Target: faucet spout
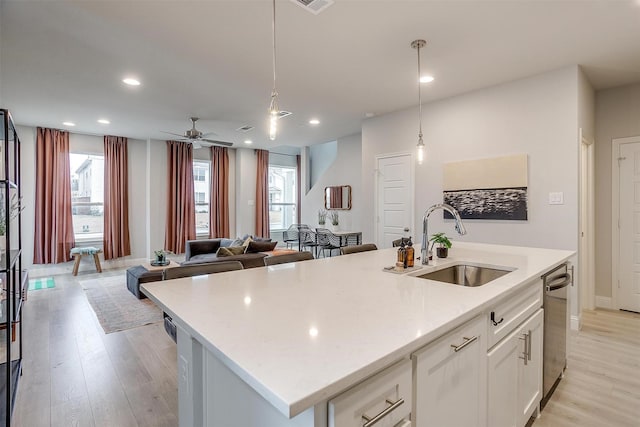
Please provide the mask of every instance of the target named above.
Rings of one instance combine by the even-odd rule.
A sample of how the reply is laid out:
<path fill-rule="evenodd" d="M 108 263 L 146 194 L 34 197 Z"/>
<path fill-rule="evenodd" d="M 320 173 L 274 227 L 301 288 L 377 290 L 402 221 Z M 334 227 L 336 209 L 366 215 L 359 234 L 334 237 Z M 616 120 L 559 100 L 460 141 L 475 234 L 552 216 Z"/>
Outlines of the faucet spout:
<path fill-rule="evenodd" d="M 423 216 L 423 234 L 421 248 L 421 261 L 422 265 L 429 265 L 428 246 L 429 237 L 428 230 L 428 224 L 429 216 L 436 210 L 440 209 L 449 212 L 454 217 L 455 223 L 455 230 L 461 235 L 465 235 L 467 231 L 457 210 L 451 206 L 443 203 L 444 204 L 435 204 L 426 210 Z"/>

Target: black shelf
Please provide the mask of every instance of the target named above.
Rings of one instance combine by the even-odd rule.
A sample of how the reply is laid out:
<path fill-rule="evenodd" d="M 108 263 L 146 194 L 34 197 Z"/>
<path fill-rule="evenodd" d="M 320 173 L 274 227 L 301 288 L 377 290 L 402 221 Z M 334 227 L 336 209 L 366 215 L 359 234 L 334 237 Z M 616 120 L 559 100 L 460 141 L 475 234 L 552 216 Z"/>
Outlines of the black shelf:
<path fill-rule="evenodd" d="M 6 393 L 7 391 L 7 378 L 4 374 L 7 370 L 7 363 L 1 363 L 0 366 L 0 384 L 0 420 L 6 419 L 7 413 L 7 397 Z M 19 377 L 20 377 L 22 366 L 22 359 L 17 360 L 12 360 L 10 369 L 11 369 L 10 381 L 11 387 L 11 412 L 12 412 L 15 401 Z"/>
<path fill-rule="evenodd" d="M 0 427 L 10 427 L 16 392 L 22 369 L 23 336 L 22 311 L 27 294 L 28 274 L 22 268 L 22 238 L 21 234 L 22 222 L 22 203 L 20 153 L 20 141 L 9 112 L 0 108 L 0 209 L 0 222 L 3 232 L 1 238 L 4 242 L 5 251 L 0 256 L 0 278 L 2 291 L 0 297 L 0 373 Z"/>

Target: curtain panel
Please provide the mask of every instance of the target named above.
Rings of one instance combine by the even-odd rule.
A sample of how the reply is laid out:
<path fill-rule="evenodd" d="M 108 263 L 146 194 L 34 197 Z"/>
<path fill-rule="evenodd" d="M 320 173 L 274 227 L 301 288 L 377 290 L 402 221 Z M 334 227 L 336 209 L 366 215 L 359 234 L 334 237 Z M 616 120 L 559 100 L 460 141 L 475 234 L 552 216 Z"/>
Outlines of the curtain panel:
<path fill-rule="evenodd" d="M 302 185 L 301 176 L 301 155 L 296 155 L 296 186 L 297 190 L 296 209 L 296 221 L 299 225 L 301 222 L 301 189 Z"/>
<path fill-rule="evenodd" d="M 167 141 L 167 164 L 168 168 L 167 193 L 167 207 L 165 237 L 165 249 L 177 253 L 184 253 L 186 241 L 196 239 L 195 222 L 195 205 L 193 171 L 193 151 L 192 144 L 175 141 Z"/>
<path fill-rule="evenodd" d="M 256 223 L 255 232 L 256 236 L 267 238 L 270 237 L 269 214 L 269 191 L 268 180 L 269 158 L 269 152 L 266 150 L 255 150 L 257 159 L 256 197 Z"/>
<path fill-rule="evenodd" d="M 103 244 L 105 260 L 131 255 L 128 215 L 128 160 L 127 137 L 104 136 L 104 227 Z"/>
<path fill-rule="evenodd" d="M 34 244 L 34 264 L 44 264 L 65 262 L 71 260 L 70 251 L 75 245 L 72 215 L 72 208 L 69 149 L 69 132 L 38 127 L 36 145 L 36 182 Z"/>
<path fill-rule="evenodd" d="M 211 146 L 211 156 L 212 160 L 211 167 L 211 182 L 210 223 L 210 238 L 223 237 L 230 237 L 229 222 L 229 192 L 228 188 L 229 182 L 229 162 L 228 151 L 226 147 Z"/>

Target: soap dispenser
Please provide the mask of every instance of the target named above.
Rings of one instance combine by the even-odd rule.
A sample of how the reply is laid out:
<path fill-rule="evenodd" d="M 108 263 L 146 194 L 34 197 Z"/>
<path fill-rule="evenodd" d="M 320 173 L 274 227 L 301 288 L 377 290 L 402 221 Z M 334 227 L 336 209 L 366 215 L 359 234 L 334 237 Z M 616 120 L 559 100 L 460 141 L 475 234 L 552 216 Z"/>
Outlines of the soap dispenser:
<path fill-rule="evenodd" d="M 405 268 L 408 267 L 414 267 L 415 255 L 415 251 L 413 247 L 412 237 L 409 237 L 409 239 L 407 243 L 406 253 L 406 257 Z"/>
<path fill-rule="evenodd" d="M 406 250 L 404 241 L 402 241 L 400 246 L 397 251 L 397 256 L 396 269 L 398 270 L 403 269 L 407 267 L 407 252 Z"/>

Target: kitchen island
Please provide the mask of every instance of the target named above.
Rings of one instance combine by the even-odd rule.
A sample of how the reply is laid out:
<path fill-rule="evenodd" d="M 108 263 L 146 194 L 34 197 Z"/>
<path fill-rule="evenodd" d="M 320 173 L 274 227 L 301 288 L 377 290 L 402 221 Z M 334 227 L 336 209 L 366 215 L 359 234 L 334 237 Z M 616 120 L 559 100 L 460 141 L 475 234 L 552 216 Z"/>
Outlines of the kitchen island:
<path fill-rule="evenodd" d="M 412 358 L 415 352 L 487 311 L 493 304 L 532 287 L 540 287 L 540 276 L 568 259 L 574 253 L 569 251 L 514 247 L 457 242 L 447 259 L 435 261 L 425 272 L 460 262 L 503 268 L 511 272 L 480 287 L 470 288 L 382 271 L 395 262 L 395 250 L 389 249 L 290 264 L 144 284 L 142 290 L 173 319 L 178 331 L 178 370 L 180 426 L 298 426 L 321 427 L 335 425 L 331 399 L 389 367 Z M 487 336 L 478 341 L 486 346 Z M 485 419 L 477 425 L 486 425 Z"/>

